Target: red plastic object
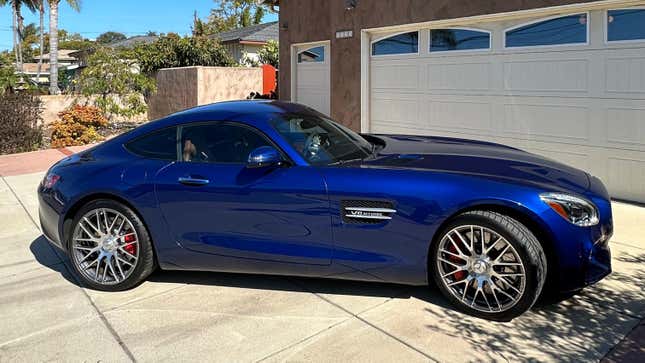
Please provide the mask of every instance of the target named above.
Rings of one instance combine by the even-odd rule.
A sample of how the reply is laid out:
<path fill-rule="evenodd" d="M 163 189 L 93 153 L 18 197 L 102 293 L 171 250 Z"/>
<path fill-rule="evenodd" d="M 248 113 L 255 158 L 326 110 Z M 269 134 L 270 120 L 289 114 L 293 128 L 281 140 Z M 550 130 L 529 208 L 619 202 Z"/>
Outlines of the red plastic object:
<path fill-rule="evenodd" d="M 276 91 L 276 68 L 267 64 L 261 65 L 263 75 L 263 89 L 262 94 L 266 95 Z"/>

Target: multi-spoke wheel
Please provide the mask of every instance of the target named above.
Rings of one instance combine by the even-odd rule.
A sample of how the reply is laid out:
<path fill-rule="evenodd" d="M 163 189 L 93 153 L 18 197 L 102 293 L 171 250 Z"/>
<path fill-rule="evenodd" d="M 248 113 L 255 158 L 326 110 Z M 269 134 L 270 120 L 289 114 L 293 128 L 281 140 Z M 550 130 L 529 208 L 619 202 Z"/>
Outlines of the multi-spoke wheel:
<path fill-rule="evenodd" d="M 533 234 L 523 225 L 510 217 L 496 213 L 484 211 L 475 211 L 462 214 L 453 220 L 443 231 L 433 245 L 431 258 L 434 280 L 446 296 L 462 310 L 473 315 L 493 320 L 509 320 L 529 309 L 538 297 L 544 283 L 546 272 L 546 259 L 539 243 Z"/>
<path fill-rule="evenodd" d="M 120 290 L 129 288 L 140 282 L 151 273 L 154 266 L 154 262 L 150 240 L 145 227 L 135 213 L 127 207 L 119 203 L 109 200 L 97 200 L 89 203 L 78 212 L 73 222 L 72 234 L 69 238 L 69 254 L 75 269 L 85 283 L 94 288 L 105 290 Z"/>

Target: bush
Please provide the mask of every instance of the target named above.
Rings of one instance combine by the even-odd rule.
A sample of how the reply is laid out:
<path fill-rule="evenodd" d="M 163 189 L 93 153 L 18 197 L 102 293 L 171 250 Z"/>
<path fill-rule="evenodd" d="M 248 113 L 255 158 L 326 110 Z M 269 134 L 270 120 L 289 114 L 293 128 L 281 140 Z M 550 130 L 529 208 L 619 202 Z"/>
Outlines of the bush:
<path fill-rule="evenodd" d="M 39 98 L 27 93 L 6 93 L 0 95 L 0 153 L 4 154 L 31 151 L 38 149 L 42 145 L 43 134 L 41 125 L 42 121 L 40 115 L 42 102 Z"/>
<path fill-rule="evenodd" d="M 279 47 L 278 42 L 273 40 L 269 40 L 267 44 L 260 49 L 258 53 L 259 63 L 263 64 L 267 64 L 271 65 L 276 68 L 279 68 Z"/>
<path fill-rule="evenodd" d="M 106 115 L 112 115 L 130 117 L 145 113 L 148 108 L 143 98 L 156 90 L 155 81 L 139 71 L 135 60 L 125 57 L 119 52 L 106 47 L 97 49 L 88 59 L 86 68 L 84 68 L 78 81 L 77 87 L 84 96 L 90 97 L 95 96 L 94 105 L 101 109 Z"/>
<path fill-rule="evenodd" d="M 99 108 L 92 106 L 75 105 L 68 110 L 59 113 L 60 119 L 51 124 L 52 135 L 51 136 L 51 146 L 55 148 L 70 146 L 83 145 L 103 140 L 103 138 L 98 132 L 98 130 L 105 127 L 109 124 L 107 119 Z"/>
<path fill-rule="evenodd" d="M 218 40 L 205 37 L 181 37 L 175 34 L 169 34 L 161 37 L 153 43 L 137 45 L 128 57 L 136 59 L 141 68 L 141 71 L 147 74 L 153 74 L 158 70 L 162 68 L 184 67 L 191 66 L 235 66 L 237 64 Z"/>

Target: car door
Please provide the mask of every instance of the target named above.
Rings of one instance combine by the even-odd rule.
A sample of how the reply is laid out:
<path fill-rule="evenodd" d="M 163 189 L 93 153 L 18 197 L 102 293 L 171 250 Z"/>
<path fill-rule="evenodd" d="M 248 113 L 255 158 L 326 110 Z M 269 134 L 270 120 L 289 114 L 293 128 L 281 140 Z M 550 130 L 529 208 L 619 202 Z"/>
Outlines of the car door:
<path fill-rule="evenodd" d="M 238 123 L 212 122 L 186 125 L 179 128 L 180 137 L 178 148 L 181 160 L 161 170 L 155 177 L 155 191 L 158 202 L 173 237 L 184 248 L 198 254 L 208 254 L 210 264 L 217 269 L 234 270 L 249 270 L 253 260 L 318 265 L 327 265 L 331 263 L 332 245 L 329 203 L 322 175 L 308 167 L 290 165 L 262 168 L 247 168 L 246 163 L 249 153 L 259 146 L 275 146 L 266 136 L 254 128 Z M 247 263 L 234 265 L 236 260 L 245 259 Z"/>

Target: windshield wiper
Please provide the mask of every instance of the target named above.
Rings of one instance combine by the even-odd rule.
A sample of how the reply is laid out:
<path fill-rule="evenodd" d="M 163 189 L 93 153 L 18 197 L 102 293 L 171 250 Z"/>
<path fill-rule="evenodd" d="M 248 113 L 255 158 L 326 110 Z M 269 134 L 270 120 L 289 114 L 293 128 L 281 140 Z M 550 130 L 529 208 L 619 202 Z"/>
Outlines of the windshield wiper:
<path fill-rule="evenodd" d="M 328 164 L 330 166 L 338 165 L 342 165 L 353 162 L 359 161 L 363 161 L 365 159 L 361 158 L 355 158 L 353 159 L 341 160 Z"/>

